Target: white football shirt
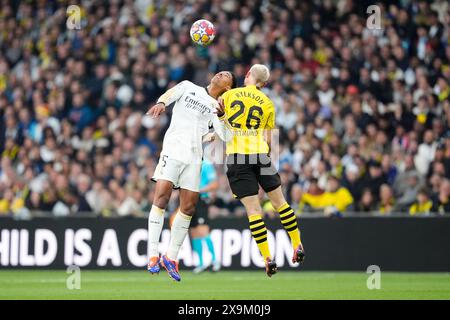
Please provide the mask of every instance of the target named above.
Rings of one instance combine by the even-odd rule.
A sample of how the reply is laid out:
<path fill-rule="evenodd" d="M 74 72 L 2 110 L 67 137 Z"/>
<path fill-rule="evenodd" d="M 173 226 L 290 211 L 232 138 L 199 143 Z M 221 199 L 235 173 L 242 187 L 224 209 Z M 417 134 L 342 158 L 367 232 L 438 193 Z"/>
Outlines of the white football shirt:
<path fill-rule="evenodd" d="M 232 137 L 232 133 L 227 124 L 226 120 L 221 121 L 215 113 L 218 102 L 208 94 L 206 88 L 198 86 L 189 81 L 183 81 L 161 96 L 158 102 L 163 102 L 167 105 L 175 102 L 173 109 L 170 125 L 165 134 L 161 154 L 184 163 L 201 163 L 203 154 L 202 139 L 209 132 L 209 128 L 212 127 L 219 137 L 224 141 L 229 141 Z"/>

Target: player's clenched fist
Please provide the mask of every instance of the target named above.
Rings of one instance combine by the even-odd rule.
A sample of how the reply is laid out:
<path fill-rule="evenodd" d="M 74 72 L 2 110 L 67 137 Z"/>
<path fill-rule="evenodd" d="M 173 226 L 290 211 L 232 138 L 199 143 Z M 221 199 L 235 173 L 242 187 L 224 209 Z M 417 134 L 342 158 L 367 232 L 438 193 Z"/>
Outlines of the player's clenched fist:
<path fill-rule="evenodd" d="M 163 102 L 162 104 L 161 102 L 156 104 L 149 109 L 146 114 L 147 115 L 151 116 L 152 118 L 156 118 L 160 116 L 165 110 L 165 106 Z"/>

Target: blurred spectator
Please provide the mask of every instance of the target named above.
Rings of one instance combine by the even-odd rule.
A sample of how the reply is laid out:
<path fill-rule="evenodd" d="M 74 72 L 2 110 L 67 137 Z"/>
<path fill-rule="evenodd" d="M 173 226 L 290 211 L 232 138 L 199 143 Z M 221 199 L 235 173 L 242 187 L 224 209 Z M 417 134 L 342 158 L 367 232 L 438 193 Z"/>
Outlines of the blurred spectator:
<path fill-rule="evenodd" d="M 302 196 L 302 189 L 299 184 L 294 184 L 291 189 L 291 201 L 290 201 L 292 209 L 294 209 L 295 214 L 298 215 L 300 214 L 300 204 Z"/>
<path fill-rule="evenodd" d="M 406 210 L 416 199 L 419 191 L 423 188 L 423 185 L 419 179 L 418 176 L 413 173 L 410 173 L 410 174 L 406 180 L 405 185 L 405 190 L 401 196 L 396 200 L 396 209 L 400 211 Z"/>
<path fill-rule="evenodd" d="M 432 162 L 434 158 L 437 145 L 436 137 L 434 137 L 433 131 L 427 130 L 424 134 L 424 142 L 419 145 L 417 154 L 415 157 L 415 165 L 420 174 L 425 175 L 428 171 L 429 166 L 431 162 Z"/>
<path fill-rule="evenodd" d="M 436 193 L 433 197 L 433 205 L 431 209 L 432 212 L 437 213 L 441 215 L 450 213 L 450 181 L 447 179 L 445 179 L 441 182 L 438 193 Z"/>
<path fill-rule="evenodd" d="M 12 191 L 13 190 L 6 190 L 4 193 L 3 197 L 4 198 L 0 199 L 0 215 L 9 215 L 11 212 L 12 214 L 11 206 L 14 199 L 14 195 Z"/>
<path fill-rule="evenodd" d="M 377 200 L 379 199 L 379 191 L 382 185 L 386 184 L 387 183 L 387 179 L 384 173 L 383 172 L 381 165 L 378 161 L 373 160 L 368 163 L 368 171 L 363 181 L 363 188 L 368 188 L 370 189 Z"/>
<path fill-rule="evenodd" d="M 363 191 L 363 182 L 360 176 L 359 169 L 357 165 L 353 164 L 349 165 L 345 171 L 345 176 L 343 180 L 343 186 L 349 190 L 353 197 L 355 201 L 355 202 L 359 202 L 362 196 Z M 369 190 L 370 192 L 370 189 L 365 189 L 366 191 Z"/>
<path fill-rule="evenodd" d="M 418 192 L 416 202 L 413 203 L 409 210 L 410 215 L 425 215 L 430 213 L 433 205 L 433 203 L 431 200 L 427 189 L 423 188 Z"/>
<path fill-rule="evenodd" d="M 397 175 L 393 185 L 395 193 L 397 197 L 403 194 L 408 188 L 407 180 L 412 176 L 416 176 L 418 181 L 420 178 L 420 174 L 415 167 L 414 163 L 414 159 L 411 154 L 407 154 L 402 157 L 403 160 L 399 166 L 398 165 L 400 173 Z"/>
<path fill-rule="evenodd" d="M 92 211 L 92 209 L 88 202 L 86 198 L 87 194 L 90 189 L 90 180 L 89 176 L 85 175 L 79 175 L 76 182 L 77 186 L 76 195 L 77 199 L 76 201 L 77 205 L 76 210 L 78 212 L 87 212 Z"/>
<path fill-rule="evenodd" d="M 365 212 L 375 212 L 377 208 L 376 207 L 376 203 L 372 193 L 370 189 L 364 189 L 362 192 L 361 198 L 357 205 L 356 206 L 356 211 Z"/>
<path fill-rule="evenodd" d="M 394 195 L 392 189 L 389 185 L 385 184 L 383 184 L 380 188 L 379 202 L 379 206 L 378 210 L 380 214 L 385 215 L 387 215 L 393 212 L 396 204 L 395 202 Z"/>
<path fill-rule="evenodd" d="M 328 177 L 327 189 L 324 193 L 320 190 L 316 183 L 312 184 L 307 192 L 302 195 L 301 204 L 302 208 L 309 207 L 314 210 L 321 210 L 328 213 L 342 213 L 351 209 L 354 201 L 352 196 L 346 187 L 340 187 L 339 179 L 333 176 Z"/>

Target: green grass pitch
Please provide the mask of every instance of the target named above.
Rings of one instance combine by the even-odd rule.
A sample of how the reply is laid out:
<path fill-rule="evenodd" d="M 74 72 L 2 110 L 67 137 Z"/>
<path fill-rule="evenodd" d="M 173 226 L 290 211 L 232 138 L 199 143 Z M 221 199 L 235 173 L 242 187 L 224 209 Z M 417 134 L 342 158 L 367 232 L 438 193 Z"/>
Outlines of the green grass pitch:
<path fill-rule="evenodd" d="M 215 299 L 246 300 L 259 299 L 266 300 L 281 299 L 285 300 L 300 299 L 450 299 L 450 273 L 399 273 L 381 272 L 381 290 L 368 290 L 366 284 L 368 276 L 365 272 L 327 272 L 281 271 L 270 279 L 262 271 L 225 271 L 195 275 L 191 271 L 181 270 L 182 280 L 179 284 L 171 280 L 163 270 L 160 275 L 151 275 L 144 271 L 81 271 L 81 288 L 77 290 L 68 290 L 66 284 L 68 275 L 65 270 L 47 271 L 0 270 L 0 299 L 161 299 L 168 300 Z"/>

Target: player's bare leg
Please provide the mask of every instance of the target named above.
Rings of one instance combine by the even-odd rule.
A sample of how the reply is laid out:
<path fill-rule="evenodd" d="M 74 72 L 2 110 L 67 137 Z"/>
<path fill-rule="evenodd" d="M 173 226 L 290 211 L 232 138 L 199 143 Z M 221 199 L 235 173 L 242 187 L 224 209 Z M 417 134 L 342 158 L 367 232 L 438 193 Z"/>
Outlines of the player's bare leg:
<path fill-rule="evenodd" d="M 264 222 L 262 215 L 262 210 L 258 196 L 254 195 L 255 196 L 248 196 L 241 199 L 241 201 L 245 208 L 249 219 L 249 224 L 252 235 L 255 240 L 260 251 L 264 259 L 266 267 L 266 274 L 270 277 L 277 272 L 277 267 L 276 263 L 272 260 L 268 243 L 267 238 L 267 229 Z"/>
<path fill-rule="evenodd" d="M 192 216 L 195 211 L 195 206 L 198 200 L 199 194 L 200 193 L 184 189 L 180 189 L 180 208 L 172 222 L 170 243 L 169 244 L 168 250 L 166 255 L 162 256 L 161 265 L 165 268 L 172 279 L 179 282 L 181 279 L 178 269 L 178 263 L 177 259 L 179 251 L 183 243 L 188 232 Z"/>
<path fill-rule="evenodd" d="M 294 211 L 286 201 L 280 186 L 267 194 L 274 208 L 279 212 L 282 225 L 288 233 L 290 237 L 294 252 L 292 260 L 293 263 L 303 263 L 305 257 L 305 253 L 300 237 L 300 232 L 298 226 L 296 217 Z"/>
<path fill-rule="evenodd" d="M 172 192 L 173 186 L 172 182 L 164 180 L 158 180 L 156 184 L 153 204 L 148 219 L 148 254 L 149 260 L 147 270 L 152 274 L 158 274 L 160 270 L 160 260 L 158 246 L 161 233 L 164 221 L 164 214 Z"/>

